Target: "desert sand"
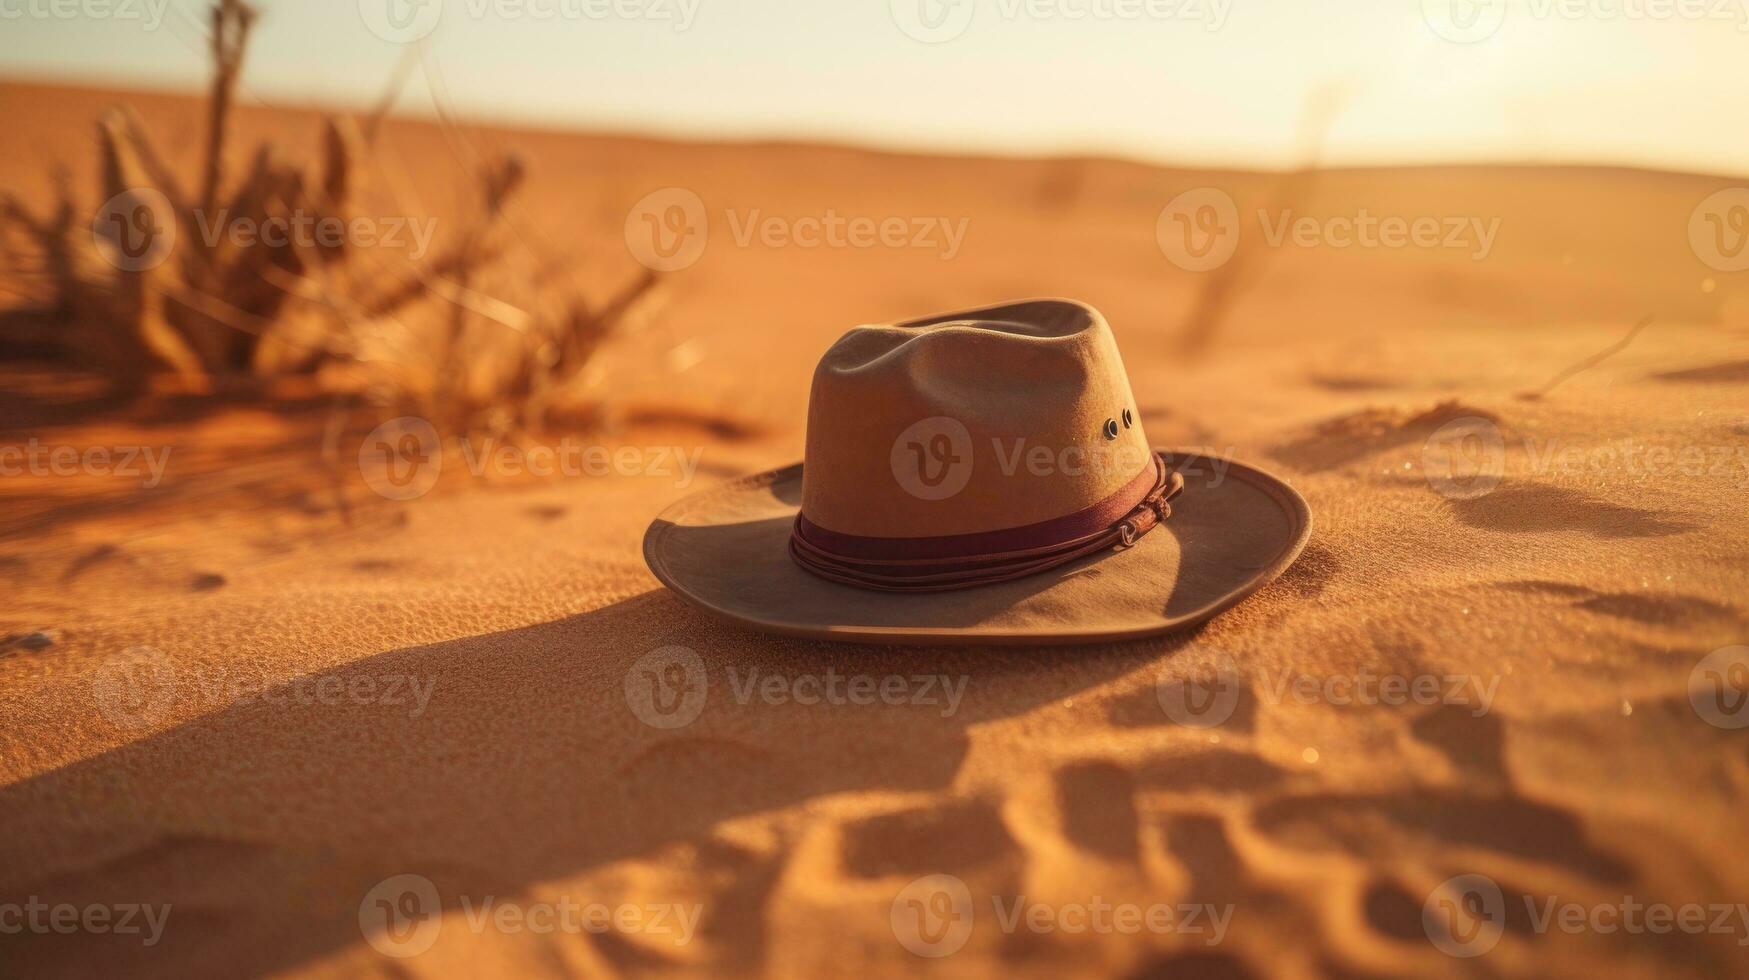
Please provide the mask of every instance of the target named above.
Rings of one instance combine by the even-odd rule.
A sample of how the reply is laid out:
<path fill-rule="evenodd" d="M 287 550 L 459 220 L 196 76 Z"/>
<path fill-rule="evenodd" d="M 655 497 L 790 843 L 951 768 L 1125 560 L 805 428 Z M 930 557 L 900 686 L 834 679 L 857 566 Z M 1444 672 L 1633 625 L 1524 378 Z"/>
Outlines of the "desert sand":
<path fill-rule="evenodd" d="M 10 976 L 395 975 L 1540 976 L 1740 976 L 1749 971 L 1749 924 L 1702 934 L 1539 930 L 1529 907 L 1749 902 L 1742 810 L 1749 799 L 1749 733 L 1707 723 L 1689 699 L 1700 658 L 1749 639 L 1749 274 L 1709 269 L 1689 246 L 1690 212 L 1729 178 L 1585 167 L 1417 167 L 1282 175 L 1193 171 L 1106 160 L 953 159 L 809 145 L 715 145 L 466 126 L 463 146 L 430 123 L 392 119 L 384 135 L 437 215 L 461 193 L 468 145 L 513 147 L 528 160 L 527 220 L 601 290 L 637 271 L 622 235 L 628 207 L 658 188 L 689 187 L 712 211 L 704 257 L 665 279 L 666 303 L 602 356 L 610 424 L 573 435 L 591 445 L 697 452 L 697 475 L 475 476 L 453 455 L 428 495 L 402 502 L 374 494 L 351 461 L 375 418 L 334 419 L 316 390 L 202 399 L 164 394 L 124 407 L 82 402 L 83 383 L 38 363 L 6 366 L 4 444 L 169 447 L 162 483 L 27 475 L 0 479 L 0 636 L 49 635 L 0 650 L 0 901 L 169 904 L 162 936 L 0 934 L 0 973 Z M 808 381 L 819 353 L 849 326 L 1030 296 L 1076 296 L 1109 317 L 1155 443 L 1209 449 L 1274 469 L 1306 496 L 1317 522 L 1309 549 L 1282 579 L 1195 632 L 1113 646 L 932 649 L 842 645 L 767 637 L 714 621 L 663 590 L 642 564 L 639 541 L 653 516 L 688 492 L 800 458 Z M 1492 249 L 1269 247 L 1253 220 L 1219 294 L 1162 255 L 1154 222 L 1175 194 L 1223 187 L 1246 214 L 1281 205 L 1307 216 L 1378 214 L 1499 219 Z M 82 190 L 95 185 L 89 121 L 121 94 L 0 85 L 0 186 L 41 201 L 59 160 Z M 731 220 L 827 214 L 966 220 L 960 250 L 738 245 Z M 1004 930 L 992 908 L 1019 899 L 1054 910 L 1100 903 L 1228 908 L 1224 933 Z M 735 684 L 758 677 L 945 677 L 964 688 L 958 704 L 741 703 Z M 484 898 L 525 908 L 567 903 L 698 908 L 696 931 L 536 932 L 470 924 Z M 1428 939 L 1422 906 L 1442 881 L 1470 873 L 1498 882 L 1507 904 L 1504 934 L 1484 956 L 1452 958 Z M 894 902 L 915 878 L 940 874 L 962 880 L 977 909 L 964 949 L 938 959 L 914 955 L 894 933 Z M 428 879 L 442 898 L 441 934 L 417 957 L 385 957 L 360 929 L 360 907 L 380 881 L 407 873 Z M 1487 419 L 1504 438 L 1504 479 L 1481 495 L 1442 493 L 1426 471 L 1428 437 L 1461 419 Z M 627 685 L 651 650 L 695 650 L 710 684 L 695 721 L 665 730 L 640 719 Z M 1294 678 L 1457 678 L 1493 692 L 1489 704 L 1280 695 Z M 1176 724 L 1159 693 L 1225 658 L 1244 680 L 1232 718 L 1209 730 Z M 196 159 L 198 99 L 127 94 L 183 166 Z M 239 133 L 307 143 L 314 115 L 255 107 L 238 115 Z M 115 664 L 130 655 L 159 669 L 146 706 L 115 697 Z M 1605 359 L 1571 374 L 1649 316 L 1652 323 Z"/>

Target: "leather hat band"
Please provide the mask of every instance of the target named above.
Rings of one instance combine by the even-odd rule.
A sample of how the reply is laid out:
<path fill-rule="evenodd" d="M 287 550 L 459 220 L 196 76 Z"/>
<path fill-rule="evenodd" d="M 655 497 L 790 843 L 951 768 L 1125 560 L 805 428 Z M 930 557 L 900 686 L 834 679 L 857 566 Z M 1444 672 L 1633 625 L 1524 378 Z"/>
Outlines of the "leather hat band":
<path fill-rule="evenodd" d="M 820 528 L 798 514 L 788 546 L 792 557 L 801 567 L 823 578 L 870 590 L 913 593 L 947 591 L 1007 581 L 1031 575 L 1115 546 L 1127 547 L 1171 515 L 1170 501 L 1183 491 L 1183 478 L 1155 454 L 1152 467 L 1101 503 L 1066 517 L 1001 531 L 933 538 L 877 538 L 846 535 Z"/>

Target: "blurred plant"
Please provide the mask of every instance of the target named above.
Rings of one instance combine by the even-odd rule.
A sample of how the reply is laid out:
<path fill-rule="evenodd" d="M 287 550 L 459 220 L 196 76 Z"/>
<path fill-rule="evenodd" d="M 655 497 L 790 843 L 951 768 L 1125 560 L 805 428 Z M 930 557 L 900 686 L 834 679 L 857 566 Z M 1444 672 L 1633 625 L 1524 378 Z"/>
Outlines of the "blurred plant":
<path fill-rule="evenodd" d="M 459 428 L 538 428 L 554 401 L 575 390 L 599 348 L 656 290 L 658 278 L 646 270 L 601 306 L 546 286 L 552 270 L 501 261 L 519 237 L 506 228 L 505 207 L 524 181 L 524 166 L 513 156 L 491 160 L 476 176 L 476 207 L 456 225 L 460 233 L 433 257 L 373 251 L 368 264 L 344 241 L 290 235 L 274 244 L 213 234 L 202 222 L 267 227 L 274 223 L 350 221 L 362 161 L 373 162 L 377 131 L 392 99 L 387 97 L 361 125 L 350 117 L 325 117 L 320 160 L 308 169 L 285 162 L 270 143 L 258 145 L 239 180 L 225 173 L 226 147 L 236 90 L 255 11 L 241 0 L 218 0 L 211 12 L 211 51 L 215 69 L 207 109 L 203 165 L 198 195 L 187 194 L 135 113 L 113 109 L 98 122 L 102 198 L 157 193 L 167 201 L 178 244 L 164 263 L 138 270 L 104 260 L 64 171 L 56 176 L 56 200 L 46 216 L 37 216 L 13 195 L 0 195 L 0 272 L 23 304 L 0 313 L 0 346 L 80 362 L 100 370 L 122 398 L 141 394 L 156 374 L 171 373 L 192 391 L 209 392 L 237 381 L 322 372 L 327 383 Z M 518 288 L 524 306 L 512 305 L 484 290 Z"/>

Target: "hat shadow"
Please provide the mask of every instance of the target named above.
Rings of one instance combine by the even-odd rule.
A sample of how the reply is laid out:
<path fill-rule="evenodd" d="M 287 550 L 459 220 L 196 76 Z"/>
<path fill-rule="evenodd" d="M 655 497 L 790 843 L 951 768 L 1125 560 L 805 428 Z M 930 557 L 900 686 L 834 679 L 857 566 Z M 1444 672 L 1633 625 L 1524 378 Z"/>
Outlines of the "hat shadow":
<path fill-rule="evenodd" d="M 0 790 L 0 819 L 10 831 L 0 850 L 0 897 L 38 895 L 57 901 L 169 903 L 174 910 L 160 944 L 149 950 L 115 936 L 2 936 L 6 961 L 31 975 L 89 974 L 98 970 L 174 975 L 247 963 L 251 973 L 277 972 L 318 960 L 360 943 L 359 904 L 372 886 L 392 875 L 415 872 L 433 880 L 449 911 L 463 894 L 504 899 L 677 844 L 693 849 L 692 865 L 729 889 L 707 905 L 700 937 L 734 937 L 722 946 L 755 963 L 761 950 L 760 905 L 777 875 L 719 829 L 725 821 L 843 792 L 945 791 L 966 757 L 970 725 L 1025 712 L 1132 672 L 1185 644 L 1185 636 L 1066 650 L 1009 648 L 877 648 L 772 637 L 729 627 L 658 589 L 593 611 L 534 626 L 391 650 L 334 667 L 339 683 L 399 676 L 429 684 L 429 703 L 297 703 L 295 679 Z M 958 705 L 768 703 L 749 679 L 833 674 L 964 678 Z M 626 685 L 647 652 L 673 644 L 695 649 L 708 675 L 708 693 L 695 722 L 663 730 L 641 721 Z M 633 966 L 641 954 L 608 936 L 583 936 L 608 960 Z M 67 854 L 70 841 L 90 856 L 75 867 L 44 871 L 42 854 Z M 200 698 L 199 678 L 177 674 L 177 699 Z"/>

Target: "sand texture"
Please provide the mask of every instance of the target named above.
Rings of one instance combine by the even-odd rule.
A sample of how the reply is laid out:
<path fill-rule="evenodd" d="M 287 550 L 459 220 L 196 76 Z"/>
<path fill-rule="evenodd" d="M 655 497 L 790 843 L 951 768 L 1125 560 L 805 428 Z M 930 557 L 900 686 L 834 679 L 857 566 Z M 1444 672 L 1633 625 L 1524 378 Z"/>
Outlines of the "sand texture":
<path fill-rule="evenodd" d="M 467 129 L 473 145 L 516 147 L 530 164 L 524 219 L 602 289 L 636 270 L 622 238 L 626 209 L 654 189 L 688 187 L 711 209 L 711 239 L 701 261 L 666 278 L 666 305 L 605 355 L 612 426 L 576 436 L 592 445 L 699 452 L 697 476 L 480 477 L 449 456 L 434 490 L 407 503 L 374 495 L 349 461 L 376 418 L 345 418 L 338 464 L 323 462 L 331 409 L 320 395 L 83 409 L 39 371 L 6 383 L 4 443 L 172 447 L 162 484 L 28 476 L 0 479 L 0 637 L 54 630 L 52 645 L 0 650 L 0 902 L 169 903 L 161 943 L 114 935 L 0 934 L 0 973 L 9 976 L 383 975 L 1528 976 L 1742 976 L 1749 973 L 1749 923 L 1701 934 L 1542 929 L 1527 910 L 1558 903 L 1749 903 L 1749 732 L 1707 723 L 1689 697 L 1698 662 L 1749 637 L 1749 274 L 1710 270 L 1689 247 L 1689 214 L 1725 179 L 1601 168 L 1464 167 L 1324 172 L 1309 178 L 1176 170 L 1120 162 L 947 159 L 798 145 L 731 146 Z M 1110 318 L 1152 440 L 1224 453 L 1281 473 L 1308 499 L 1317 524 L 1305 554 L 1280 580 L 1191 634 L 1105 646 L 892 648 L 773 638 L 715 622 L 662 590 L 640 559 L 649 520 L 684 494 L 800 458 L 808 383 L 819 353 L 849 326 L 1029 296 L 1076 296 Z M 1175 194 L 1224 187 L 1244 211 L 1499 218 L 1492 249 L 1265 247 L 1254 221 L 1236 261 L 1217 274 L 1180 271 L 1160 251 L 1154 221 Z M 113 94 L 0 85 L 0 186 L 44 200 L 55 159 L 94 185 L 88 124 Z M 965 218 L 960 248 L 807 248 L 735 241 L 746 215 L 814 216 Z M 689 942 L 653 929 L 574 933 L 472 927 L 468 909 L 487 897 L 524 908 L 567 901 L 699 909 Z M 1004 929 L 995 910 L 1019 898 L 1052 911 L 1099 902 L 1229 909 L 1224 932 Z M 1429 940 L 1422 908 L 1439 883 L 1469 873 L 1497 882 L 1508 910 L 1498 944 L 1477 958 L 1450 957 Z M 417 957 L 384 957 L 360 930 L 360 906 L 381 880 L 422 875 L 442 897 L 441 936 Z M 952 956 L 915 956 L 894 931 L 902 889 L 927 875 L 953 875 L 972 895 L 976 924 Z M 816 705 L 736 695 L 752 676 L 797 679 L 945 677 L 958 702 Z M 1465 420 L 1501 437 L 1504 476 L 1490 492 L 1442 492 L 1424 447 L 1444 425 Z M 645 723 L 635 697 L 653 650 L 693 650 L 709 684 L 695 720 L 669 729 Z M 385 137 L 435 214 L 456 200 L 465 157 L 434 125 L 392 121 Z M 1338 703 L 1324 681 L 1391 676 L 1490 690 L 1489 703 Z M 1174 722 L 1161 693 L 1228 663 L 1241 682 L 1231 717 L 1206 730 Z M 194 161 L 200 124 L 193 99 L 130 97 L 179 162 Z M 303 140 L 313 116 L 255 108 L 238 115 L 239 133 Z M 160 702 L 119 701 L 112 684 L 119 657 L 150 658 Z M 298 699 L 322 677 L 373 685 L 367 696 Z M 1650 316 L 1655 319 L 1622 350 L 1538 393 Z"/>

